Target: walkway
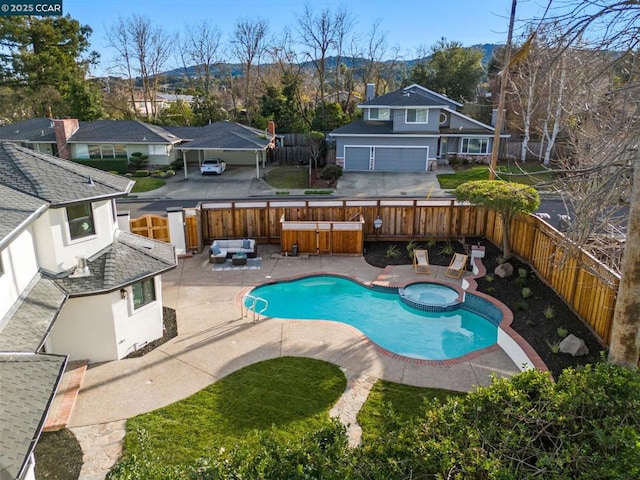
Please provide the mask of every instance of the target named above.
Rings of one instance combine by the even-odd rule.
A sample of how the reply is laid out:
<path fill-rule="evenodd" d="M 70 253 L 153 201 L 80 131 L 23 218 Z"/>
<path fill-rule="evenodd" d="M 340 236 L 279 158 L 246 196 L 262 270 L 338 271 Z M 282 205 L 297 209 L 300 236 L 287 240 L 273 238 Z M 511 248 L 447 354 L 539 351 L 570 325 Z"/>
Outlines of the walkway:
<path fill-rule="evenodd" d="M 68 426 L 76 433 L 79 427 L 96 426 L 91 435 L 82 436 L 82 446 L 86 456 L 100 436 L 103 428 L 111 429 L 130 417 L 156 409 L 187 397 L 231 373 L 259 361 L 285 356 L 303 356 L 327 361 L 341 367 L 349 379 L 347 391 L 335 407 L 337 416 L 357 430 L 354 419 L 372 384 L 379 379 L 419 386 L 465 391 L 491 383 L 491 375 L 510 376 L 519 370 L 503 351 L 495 349 L 473 359 L 453 365 L 428 365 L 392 356 L 376 347 L 354 328 L 334 322 L 316 322 L 269 319 L 253 322 L 250 317 L 241 317 L 239 299 L 248 288 L 272 279 L 293 277 L 314 272 L 338 273 L 351 276 L 365 282 L 387 280 L 401 284 L 417 279 L 411 266 L 388 267 L 384 270 L 368 265 L 362 257 L 314 256 L 307 258 L 271 258 L 278 246 L 261 245 L 262 266 L 260 270 L 213 272 L 206 254 L 180 260 L 178 268 L 163 275 L 162 304 L 177 310 L 179 335 L 144 357 L 89 366 Z M 95 480 L 108 471 L 106 458 L 114 459 L 113 442 L 107 441 L 108 453 L 95 456 L 99 464 L 94 468 L 89 457 L 81 478 Z M 351 444 L 359 443 L 359 435 L 350 431 Z M 428 280 L 430 275 L 420 275 L 419 280 Z M 119 437 L 110 430 L 111 439 Z"/>

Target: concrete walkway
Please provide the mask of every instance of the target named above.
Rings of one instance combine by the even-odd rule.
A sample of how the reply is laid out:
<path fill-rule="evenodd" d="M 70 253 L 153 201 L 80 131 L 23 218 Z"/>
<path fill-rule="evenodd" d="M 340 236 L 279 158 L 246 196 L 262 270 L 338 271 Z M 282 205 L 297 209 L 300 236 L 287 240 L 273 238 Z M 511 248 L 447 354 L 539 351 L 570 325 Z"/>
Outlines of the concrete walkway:
<path fill-rule="evenodd" d="M 178 268 L 163 275 L 163 304 L 177 310 L 179 335 L 154 351 L 140 358 L 110 362 L 89 367 L 68 426 L 77 433 L 80 427 L 96 426 L 79 438 L 85 454 L 86 464 L 81 478 L 93 480 L 105 475 L 110 467 L 106 458 L 115 462 L 114 441 L 103 441 L 108 451 L 103 454 L 91 454 L 107 429 L 110 439 L 118 438 L 117 426 L 130 417 L 157 409 L 187 397 L 231 373 L 259 361 L 285 356 L 303 356 L 327 361 L 342 368 L 348 379 L 347 390 L 332 412 L 350 427 L 350 443 L 355 446 L 360 442 L 355 417 L 371 386 L 378 379 L 413 385 L 465 391 L 491 383 L 491 375 L 510 376 L 519 370 L 502 350 L 495 349 L 470 360 L 451 365 L 429 365 L 388 354 L 373 344 L 356 329 L 340 323 L 324 321 L 296 321 L 267 318 L 253 323 L 251 316 L 243 317 L 239 306 L 242 295 L 251 287 L 269 280 L 286 278 L 316 272 L 350 275 L 364 282 L 380 281 L 401 284 L 418 279 L 410 266 L 388 267 L 384 270 L 368 265 L 362 257 L 312 256 L 308 258 L 272 258 L 271 254 L 280 250 L 278 246 L 260 245 L 261 270 L 214 272 L 206 254 L 180 260 Z M 419 281 L 439 276 L 437 267 L 432 275 L 419 275 Z"/>

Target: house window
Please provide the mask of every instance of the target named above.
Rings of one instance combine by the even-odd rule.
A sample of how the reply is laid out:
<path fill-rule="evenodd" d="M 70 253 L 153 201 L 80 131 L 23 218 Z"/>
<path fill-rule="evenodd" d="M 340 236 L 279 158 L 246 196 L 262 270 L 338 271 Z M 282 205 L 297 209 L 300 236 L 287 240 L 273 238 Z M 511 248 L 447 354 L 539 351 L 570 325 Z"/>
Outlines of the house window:
<path fill-rule="evenodd" d="M 389 120 L 390 114 L 390 109 L 386 108 L 370 108 L 369 111 L 369 119 L 372 120 Z"/>
<path fill-rule="evenodd" d="M 89 158 L 95 159 L 114 158 L 127 158 L 127 151 L 125 145 L 117 144 L 88 144 Z"/>
<path fill-rule="evenodd" d="M 406 123 L 427 123 L 428 119 L 428 109 L 424 108 L 417 109 L 407 109 L 406 114 Z"/>
<path fill-rule="evenodd" d="M 166 145 L 149 145 L 149 155 L 157 155 L 164 156 L 168 155 L 168 150 Z"/>
<path fill-rule="evenodd" d="M 489 138 L 463 138 L 462 140 L 461 153 L 476 154 L 489 154 Z"/>
<path fill-rule="evenodd" d="M 95 230 L 92 207 L 90 203 L 85 203 L 66 207 L 67 216 L 69 228 L 70 239 L 73 240 L 92 235 L 95 235 Z"/>
<path fill-rule="evenodd" d="M 133 308 L 136 309 L 153 302 L 157 299 L 156 298 L 154 278 L 149 278 L 133 284 L 132 283 L 133 304 Z"/>

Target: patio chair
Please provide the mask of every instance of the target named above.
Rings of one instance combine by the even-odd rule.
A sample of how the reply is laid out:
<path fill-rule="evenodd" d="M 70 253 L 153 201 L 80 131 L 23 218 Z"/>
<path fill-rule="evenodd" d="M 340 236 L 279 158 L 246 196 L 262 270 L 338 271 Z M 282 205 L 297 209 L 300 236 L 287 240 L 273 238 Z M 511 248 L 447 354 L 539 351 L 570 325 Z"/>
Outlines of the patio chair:
<path fill-rule="evenodd" d="M 468 257 L 468 255 L 456 253 L 452 259 L 450 264 L 445 273 L 446 276 L 454 278 L 459 278 L 466 270 L 466 264 Z"/>
<path fill-rule="evenodd" d="M 416 274 L 424 273 L 425 274 L 430 274 L 428 256 L 428 250 L 413 250 L 413 263 L 414 269 Z"/>

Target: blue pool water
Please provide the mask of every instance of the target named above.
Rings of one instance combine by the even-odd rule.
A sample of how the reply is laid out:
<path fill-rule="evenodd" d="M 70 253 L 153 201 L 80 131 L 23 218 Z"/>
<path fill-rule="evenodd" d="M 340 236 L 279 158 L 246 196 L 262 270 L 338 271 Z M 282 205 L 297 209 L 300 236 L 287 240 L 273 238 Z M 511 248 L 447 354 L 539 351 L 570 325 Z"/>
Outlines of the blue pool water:
<path fill-rule="evenodd" d="M 251 291 L 251 295 L 266 299 L 269 305 L 263 315 L 288 319 L 330 320 L 345 323 L 356 328 L 377 344 L 387 350 L 407 357 L 430 360 L 443 360 L 455 358 L 492 345 L 497 342 L 497 326 L 483 317 L 463 308 L 445 312 L 424 312 L 404 304 L 396 292 L 377 291 L 345 278 L 333 276 L 313 276 L 291 281 L 285 281 L 257 287 Z M 245 305 L 251 303 L 250 299 L 245 299 Z"/>

